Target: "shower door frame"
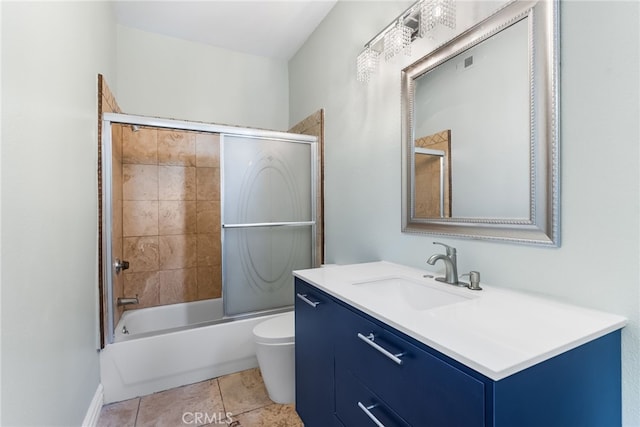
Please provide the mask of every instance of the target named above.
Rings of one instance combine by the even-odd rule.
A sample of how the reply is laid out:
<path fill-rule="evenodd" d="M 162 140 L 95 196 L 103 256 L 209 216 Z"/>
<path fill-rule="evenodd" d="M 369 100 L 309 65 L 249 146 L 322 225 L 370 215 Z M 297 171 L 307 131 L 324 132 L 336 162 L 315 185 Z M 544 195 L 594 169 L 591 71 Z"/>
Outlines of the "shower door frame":
<path fill-rule="evenodd" d="M 305 135 L 286 132 L 274 131 L 187 121 L 117 113 L 103 113 L 102 120 L 102 204 L 103 208 L 102 219 L 103 240 L 102 245 L 104 265 L 102 275 L 106 291 L 101 297 L 106 299 L 106 312 L 107 316 L 106 329 L 106 344 L 114 343 L 115 317 L 114 313 L 113 276 L 114 261 L 112 257 L 112 244 L 111 240 L 112 232 L 113 205 L 112 196 L 112 139 L 111 124 L 118 124 L 144 126 L 180 130 L 213 133 L 220 134 L 223 140 L 225 135 L 252 138 L 305 143 L 309 144 L 311 148 L 310 170 L 311 178 L 311 221 L 306 222 L 311 226 L 311 239 L 312 243 L 311 256 L 312 267 L 319 267 L 322 250 L 316 237 L 316 229 L 320 213 L 317 199 L 319 187 L 318 178 L 318 144 L 316 136 Z M 265 314 L 262 311 L 256 315 Z M 221 189 L 223 184 L 221 175 Z"/>

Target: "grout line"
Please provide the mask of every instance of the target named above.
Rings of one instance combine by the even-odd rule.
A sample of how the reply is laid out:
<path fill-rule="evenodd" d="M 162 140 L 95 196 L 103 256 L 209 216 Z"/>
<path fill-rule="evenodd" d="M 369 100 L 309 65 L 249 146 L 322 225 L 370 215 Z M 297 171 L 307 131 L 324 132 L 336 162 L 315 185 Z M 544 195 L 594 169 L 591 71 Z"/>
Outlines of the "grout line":
<path fill-rule="evenodd" d="M 142 397 L 138 397 L 138 406 L 137 408 L 135 417 L 134 422 L 134 427 L 138 426 L 137 425 L 138 419 L 141 403 Z"/>
<path fill-rule="evenodd" d="M 224 400 L 224 398 L 221 387 L 220 388 L 219 377 L 214 378 L 214 379 L 217 385 L 219 393 L 221 397 L 221 401 L 223 406 L 223 411 L 226 415 L 227 409 L 226 411 L 226 406 Z"/>

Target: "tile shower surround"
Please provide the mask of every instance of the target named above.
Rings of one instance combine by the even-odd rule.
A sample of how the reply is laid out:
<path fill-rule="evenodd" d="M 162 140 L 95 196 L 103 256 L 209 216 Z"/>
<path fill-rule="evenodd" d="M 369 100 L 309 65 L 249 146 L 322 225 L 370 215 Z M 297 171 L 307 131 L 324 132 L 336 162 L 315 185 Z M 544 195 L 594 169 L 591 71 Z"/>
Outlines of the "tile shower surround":
<path fill-rule="evenodd" d="M 117 234 L 121 228 L 121 242 L 114 234 L 114 244 L 124 259 L 130 261 L 130 267 L 122 276 L 122 284 L 116 283 L 116 294 L 131 297 L 138 295 L 140 304 L 124 308 L 132 309 L 221 297 L 219 136 L 214 134 L 141 127 L 135 130 L 129 125 L 113 125 L 114 157 L 114 230 Z M 119 219 L 118 212 L 123 212 Z"/>

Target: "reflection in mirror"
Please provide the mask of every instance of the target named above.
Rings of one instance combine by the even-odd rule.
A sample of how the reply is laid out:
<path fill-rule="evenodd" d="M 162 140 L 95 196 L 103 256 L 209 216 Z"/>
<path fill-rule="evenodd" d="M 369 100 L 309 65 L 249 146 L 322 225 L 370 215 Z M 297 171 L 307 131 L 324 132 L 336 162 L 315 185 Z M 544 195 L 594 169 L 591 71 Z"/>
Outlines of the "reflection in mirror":
<path fill-rule="evenodd" d="M 559 246 L 558 115 L 558 35 L 557 0 L 534 0 L 513 2 L 403 70 L 402 75 L 403 138 L 402 189 L 403 231 Z M 425 141 L 441 133 L 446 132 L 446 148 L 426 145 Z"/>
<path fill-rule="evenodd" d="M 446 217 L 451 217 L 451 180 L 450 129 L 430 135 L 416 139 L 414 145 L 414 186 L 415 216 L 419 218 Z"/>
<path fill-rule="evenodd" d="M 439 209 L 424 209 L 434 217 L 485 218 L 511 218 L 525 220 L 529 218 L 530 189 L 529 174 L 530 159 L 528 26 L 525 18 L 473 47 L 455 56 L 414 80 L 415 135 L 426 135 L 443 128 L 450 128 L 456 142 L 451 147 L 451 177 L 454 194 L 451 214 L 442 216 Z M 416 193 L 416 216 L 422 218 L 417 208 L 419 197 Z"/>

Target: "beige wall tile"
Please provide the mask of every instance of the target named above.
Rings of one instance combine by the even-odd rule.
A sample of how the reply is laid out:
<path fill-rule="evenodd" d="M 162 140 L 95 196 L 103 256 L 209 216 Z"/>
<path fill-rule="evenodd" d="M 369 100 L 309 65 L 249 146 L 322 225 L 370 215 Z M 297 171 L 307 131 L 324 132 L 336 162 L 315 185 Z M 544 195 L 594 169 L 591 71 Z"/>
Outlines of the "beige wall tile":
<path fill-rule="evenodd" d="M 316 136 L 319 138 L 321 138 L 322 129 L 322 125 L 319 123 L 314 126 L 308 129 L 305 133 L 308 135 Z"/>
<path fill-rule="evenodd" d="M 122 205 L 115 206 L 115 203 L 123 201 L 123 175 L 122 156 L 121 125 L 112 125 L 112 183 L 112 199 L 114 214 L 114 220 L 122 221 Z M 118 231 L 113 231 L 121 235 L 121 229 Z"/>
<path fill-rule="evenodd" d="M 133 297 L 138 296 L 139 304 L 135 305 L 127 306 L 126 309 L 133 309 L 156 306 L 160 303 L 159 290 L 160 290 L 159 279 L 159 275 L 157 271 L 130 273 L 127 271 L 124 275 L 124 297 Z"/>
<path fill-rule="evenodd" d="M 221 259 L 221 245 L 220 238 L 213 234 L 197 234 L 197 266 L 215 266 L 220 265 Z"/>
<path fill-rule="evenodd" d="M 166 166 L 159 166 L 159 200 L 195 200 L 196 190 L 196 167 Z"/>
<path fill-rule="evenodd" d="M 219 144 L 220 136 L 217 134 L 210 134 L 200 133 L 195 136 L 196 148 L 196 167 L 219 167 Z"/>
<path fill-rule="evenodd" d="M 117 235 L 119 236 L 114 236 L 112 239 L 112 254 L 114 258 L 124 259 L 124 256 L 123 243 L 123 239 L 122 235 Z"/>
<path fill-rule="evenodd" d="M 158 200 L 158 166 L 150 165 L 123 164 L 123 200 Z"/>
<path fill-rule="evenodd" d="M 123 236 L 125 237 L 158 235 L 159 226 L 158 211 L 158 201 L 123 201 Z"/>
<path fill-rule="evenodd" d="M 322 117 L 323 113 L 322 110 L 318 110 L 295 125 L 289 130 L 289 132 L 302 134 L 319 136 L 319 132 L 314 129 L 318 126 L 321 126 L 322 122 Z"/>
<path fill-rule="evenodd" d="M 119 107 L 113 94 L 109 88 L 105 78 L 100 74 L 98 74 L 99 90 L 99 95 L 102 102 L 102 112 L 115 112 L 119 113 L 122 111 Z"/>
<path fill-rule="evenodd" d="M 159 201 L 159 234 L 162 235 L 188 234 L 192 234 L 196 232 L 196 201 Z"/>
<path fill-rule="evenodd" d="M 194 301 L 197 299 L 197 272 L 196 268 L 188 268 L 186 269 L 165 270 L 159 271 L 160 289 L 160 304 L 171 304 L 183 302 Z"/>
<path fill-rule="evenodd" d="M 131 273 L 135 272 L 159 270 L 159 244 L 157 235 L 149 237 L 128 237 L 123 239 L 123 247 L 124 259 L 130 262 L 130 266 L 127 272 Z"/>
<path fill-rule="evenodd" d="M 219 168 L 212 168 L 206 167 L 204 168 L 198 167 L 196 172 L 197 176 L 197 200 L 220 200 L 220 185 Z"/>
<path fill-rule="evenodd" d="M 158 165 L 165 165 L 196 166 L 196 152 L 195 133 L 183 131 L 165 130 L 158 130 Z"/>
<path fill-rule="evenodd" d="M 122 125 L 118 124 L 112 124 L 111 126 L 112 142 L 111 140 L 112 148 L 112 153 L 114 161 L 116 160 L 120 163 L 122 163 Z"/>
<path fill-rule="evenodd" d="M 121 198 L 120 199 L 114 198 L 112 201 L 112 240 L 118 237 L 122 238 L 123 234 L 123 202 Z"/>
<path fill-rule="evenodd" d="M 157 133 L 156 129 L 152 128 L 139 127 L 139 131 L 134 131 L 131 126 L 127 125 L 122 127 L 122 141 L 123 163 L 138 164 L 157 164 Z"/>
<path fill-rule="evenodd" d="M 197 285 L 198 291 L 197 295 L 199 300 L 205 299 L 218 298 L 222 298 L 222 281 L 221 268 L 220 266 L 214 267 L 199 267 L 197 269 Z"/>
<path fill-rule="evenodd" d="M 206 233 L 220 234 L 221 223 L 220 216 L 220 201 L 196 201 L 197 221 L 197 231 L 199 234 Z"/>
<path fill-rule="evenodd" d="M 162 270 L 196 267 L 196 235 L 170 235 L 168 236 L 159 236 L 159 268 Z"/>
<path fill-rule="evenodd" d="M 123 201 L 123 167 L 122 163 L 118 163 L 114 161 L 112 168 L 112 201 Z"/>

